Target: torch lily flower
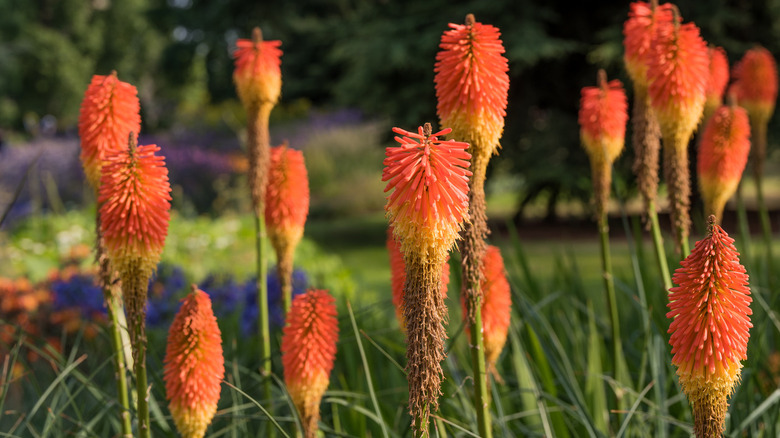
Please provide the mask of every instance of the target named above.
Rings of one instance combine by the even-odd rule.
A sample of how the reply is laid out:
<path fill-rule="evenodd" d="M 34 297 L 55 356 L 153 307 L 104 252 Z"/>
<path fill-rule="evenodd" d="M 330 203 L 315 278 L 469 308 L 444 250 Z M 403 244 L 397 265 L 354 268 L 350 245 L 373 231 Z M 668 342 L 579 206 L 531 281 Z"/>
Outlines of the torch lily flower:
<path fill-rule="evenodd" d="M 738 253 L 731 239 L 715 221 L 714 216 L 710 216 L 707 236 L 696 244 L 692 252 L 675 272 L 673 280 L 678 286 L 670 289 L 667 318 L 672 319 L 669 329 L 674 364 L 683 390 L 691 403 L 694 415 L 694 431 L 698 438 L 712 438 L 721 436 L 728 404 L 728 400 L 740 378 L 742 361 L 747 359 L 747 344 L 749 336 L 751 310 L 749 306 L 751 301 L 746 270 L 739 262 Z"/>
<path fill-rule="evenodd" d="M 309 208 L 309 189 L 308 178 L 302 151 L 287 148 L 286 144 L 272 148 L 270 160 L 268 182 L 266 189 L 266 198 L 265 219 L 271 243 L 276 252 L 278 262 L 277 266 L 282 292 L 285 310 L 289 310 L 292 298 L 292 279 L 294 251 L 303 234 L 304 227 Z"/>
<path fill-rule="evenodd" d="M 261 32 L 259 28 L 254 28 L 252 39 L 238 39 L 236 43 L 237 48 L 234 53 L 235 65 L 233 76 L 240 100 L 246 108 L 256 107 L 265 104 L 276 105 L 281 93 L 281 59 L 282 52 L 279 48 L 282 44 L 279 40 L 263 41 Z"/>
<path fill-rule="evenodd" d="M 706 123 L 712 115 L 723 103 L 723 97 L 729 78 L 729 70 L 728 61 L 725 50 L 721 47 L 709 47 L 708 51 L 710 59 L 710 73 L 706 93 L 706 98 L 702 120 Z"/>
<path fill-rule="evenodd" d="M 182 300 L 183 303 L 175 317 L 169 331 L 166 353 L 164 361 L 164 378 L 167 398 L 174 422 L 180 434 L 186 438 L 202 438 L 215 415 L 225 370 L 221 334 L 208 294 L 193 285 L 192 292 Z"/>
<path fill-rule="evenodd" d="M 578 118 L 580 126 L 580 137 L 591 163 L 594 192 L 594 198 L 596 206 L 596 215 L 600 222 L 606 213 L 606 204 L 609 196 L 611 180 L 612 165 L 624 148 L 626 124 L 628 119 L 626 96 L 620 81 L 614 80 L 607 82 L 606 75 L 601 69 L 598 76 L 599 85 L 595 87 L 584 87 L 581 92 L 580 110 Z"/>
<path fill-rule="evenodd" d="M 711 117 L 702 135 L 698 158 L 698 170 L 700 191 L 705 203 L 705 214 L 714 216 L 719 224 L 727 200 L 735 193 L 748 159 L 750 148 L 750 126 L 747 113 L 744 109 L 736 106 L 722 106 Z"/>
<path fill-rule="evenodd" d="M 312 290 L 296 296 L 288 313 L 281 344 L 285 384 L 302 420 L 304 438 L 316 438 L 320 416 L 320 401 L 329 384 L 329 376 L 334 364 L 338 334 L 338 323 L 334 299 L 326 290 Z"/>
<path fill-rule="evenodd" d="M 466 150 L 469 144 L 452 140 L 442 141 L 437 137 L 451 133 L 449 128 L 433 134 L 429 123 L 415 133 L 393 128 L 398 135 L 395 139 L 401 146 L 387 148 L 382 180 L 388 182 L 385 192 L 394 190 L 387 198 L 386 211 L 406 264 L 406 276 L 403 291 L 404 315 L 407 331 L 407 377 L 409 384 L 409 407 L 416 436 L 428 436 L 429 413 L 437 411 L 442 371 L 440 363 L 445 357 L 444 348 L 446 311 L 441 292 L 441 270 L 449 250 L 459 236 L 463 221 L 468 217 L 468 179 L 471 174 L 468 170 L 470 155 Z"/>
<path fill-rule="evenodd" d="M 140 115 L 140 106 L 136 87 L 118 79 L 116 71 L 106 76 L 94 75 L 86 91 L 81 105 L 78 125 L 81 148 L 80 158 L 89 183 L 96 192 L 99 187 L 102 165 L 107 155 L 113 154 L 126 148 L 128 139 L 131 133 L 139 134 L 141 122 Z"/>

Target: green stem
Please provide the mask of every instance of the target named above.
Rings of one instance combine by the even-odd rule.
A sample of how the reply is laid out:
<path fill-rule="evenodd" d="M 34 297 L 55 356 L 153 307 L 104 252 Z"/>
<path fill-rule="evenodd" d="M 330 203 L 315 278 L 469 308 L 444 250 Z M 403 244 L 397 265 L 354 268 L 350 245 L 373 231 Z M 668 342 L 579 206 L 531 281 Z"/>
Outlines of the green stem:
<path fill-rule="evenodd" d="M 481 299 L 477 295 L 476 310 L 474 313 L 474 324 L 470 331 L 470 345 L 472 364 L 475 380 L 475 407 L 477 414 L 478 427 L 480 436 L 484 438 L 492 437 L 491 417 L 489 412 L 488 379 L 485 360 L 482 316 L 481 307 Z"/>
<path fill-rule="evenodd" d="M 768 272 L 772 273 L 772 268 L 774 265 L 773 260 L 771 223 L 768 210 L 763 195 L 763 179 L 756 175 L 756 180 L 757 198 L 760 218 L 764 241 L 766 248 L 767 266 Z"/>
<path fill-rule="evenodd" d="M 136 349 L 137 353 L 134 362 L 136 378 L 137 404 L 138 426 L 138 432 L 139 438 L 150 438 L 150 419 L 148 401 L 149 395 L 148 390 L 146 365 L 145 361 L 146 351 L 146 341 L 143 327 L 145 323 L 144 318 L 144 313 L 140 312 L 136 317 L 135 329 Z"/>
<path fill-rule="evenodd" d="M 122 310 L 118 300 L 106 295 L 107 310 L 110 323 L 109 329 L 112 347 L 114 355 L 114 365 L 117 382 L 117 387 L 121 409 L 120 415 L 123 438 L 132 438 L 132 428 L 130 414 L 130 406 L 123 346 L 118 315 Z"/>
<path fill-rule="evenodd" d="M 267 273 L 266 228 L 264 215 L 255 215 L 256 232 L 257 274 L 257 280 L 258 294 L 257 298 L 259 314 L 258 321 L 258 327 L 261 345 L 261 373 L 265 378 L 263 387 L 264 399 L 270 403 L 271 397 L 271 341 L 269 325 L 268 293 L 267 286 Z"/>
<path fill-rule="evenodd" d="M 621 368 L 618 363 L 622 357 L 622 343 L 620 333 L 619 319 L 612 273 L 611 260 L 609 245 L 609 228 L 608 226 L 606 212 L 602 212 L 598 225 L 601 240 L 602 277 L 603 275 L 607 303 L 609 310 L 610 319 L 613 341 L 614 363 L 614 371 L 617 373 Z"/>
<path fill-rule="evenodd" d="M 737 188 L 736 198 L 737 206 L 738 224 L 740 236 L 742 241 L 740 246 L 743 259 L 747 261 L 747 264 L 752 264 L 752 257 L 750 233 L 748 219 L 742 191 L 742 182 L 740 182 Z"/>
<path fill-rule="evenodd" d="M 767 268 L 770 274 L 773 266 L 772 237 L 771 223 L 764 197 L 763 183 L 764 163 L 766 155 L 767 143 L 767 121 L 759 117 L 751 117 L 751 127 L 752 139 L 754 144 L 753 149 L 754 172 L 760 220 L 766 249 L 767 262 L 768 264 Z"/>
<path fill-rule="evenodd" d="M 648 204 L 647 214 L 650 221 L 653 240 L 657 263 L 660 271 L 664 287 L 667 292 L 672 288 L 672 284 L 662 236 L 655 206 L 655 203 L 652 199 Z"/>

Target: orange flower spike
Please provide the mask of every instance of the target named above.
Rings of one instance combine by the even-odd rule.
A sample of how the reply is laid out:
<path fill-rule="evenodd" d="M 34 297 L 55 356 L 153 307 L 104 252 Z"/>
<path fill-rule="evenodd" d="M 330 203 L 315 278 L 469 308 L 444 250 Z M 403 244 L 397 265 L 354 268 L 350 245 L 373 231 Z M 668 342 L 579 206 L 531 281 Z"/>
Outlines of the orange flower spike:
<path fill-rule="evenodd" d="M 488 245 L 484 259 L 483 268 L 484 279 L 481 288 L 483 292 L 482 317 L 486 364 L 488 369 L 498 378 L 500 378 L 496 370 L 495 365 L 506 342 L 511 316 L 511 293 L 510 286 L 506 277 L 504 262 L 499 247 Z M 468 322 L 465 297 L 461 295 L 461 303 L 467 324 Z"/>
<path fill-rule="evenodd" d="M 713 214 L 720 223 L 724 206 L 729 198 L 735 193 L 748 159 L 750 148 L 750 126 L 747 113 L 744 109 L 736 106 L 722 106 L 713 114 L 704 130 L 698 155 L 698 163 L 699 187 L 705 203 L 705 215 Z"/>
<path fill-rule="evenodd" d="M 442 126 L 452 126 L 453 137 L 470 143 L 474 150 L 474 154 L 486 162 L 492 154 L 496 152 L 504 127 L 509 86 L 508 61 L 503 55 L 505 51 L 500 36 L 499 29 L 491 25 L 475 22 L 473 14 L 466 17 L 466 24 L 449 24 L 450 29 L 443 33 L 434 69 L 436 94 L 438 100 L 437 111 Z"/>
<path fill-rule="evenodd" d="M 317 436 L 318 424 L 320 417 L 320 402 L 329 384 L 329 376 L 334 364 L 338 334 L 338 322 L 334 298 L 327 291 L 313 289 L 295 297 L 288 313 L 281 344 L 284 379 L 292 400 L 298 411 L 302 420 L 305 438 L 313 438 Z"/>
<path fill-rule="evenodd" d="M 600 220 L 604 215 L 610 191 L 612 164 L 624 148 L 626 124 L 628 119 L 626 96 L 620 81 L 614 80 L 607 82 L 604 71 L 600 70 L 598 76 L 599 85 L 595 87 L 584 87 L 581 92 L 581 97 L 579 113 L 580 137 L 591 163 L 596 217 Z"/>
<path fill-rule="evenodd" d="M 103 169 L 99 194 L 100 216 L 102 231 L 106 247 L 113 264 L 123 277 L 125 290 L 130 283 L 124 281 L 127 275 L 139 275 L 140 284 L 145 292 L 147 281 L 160 259 L 168 229 L 170 214 L 171 190 L 163 156 L 155 155 L 160 149 L 157 145 L 136 146 L 132 139 L 130 147 L 107 157 Z"/>
<path fill-rule="evenodd" d="M 739 262 L 738 253 L 731 238 L 715 222 L 714 216 L 710 216 L 707 236 L 696 244 L 693 250 L 676 271 L 673 280 L 678 286 L 670 289 L 667 318 L 672 319 L 669 329 L 673 357 L 672 362 L 677 368 L 680 383 L 692 406 L 694 414 L 694 430 L 697 437 L 721 437 L 728 404 L 727 400 L 740 378 L 742 361 L 747 359 L 747 344 L 749 336 L 751 310 L 749 306 L 751 301 L 746 270 Z"/>
<path fill-rule="evenodd" d="M 386 244 L 390 262 L 391 276 L 392 301 L 394 306 L 397 319 L 401 328 L 402 332 L 406 333 L 406 327 L 405 320 L 403 315 L 404 311 L 403 307 L 404 303 L 403 294 L 403 290 L 406 278 L 406 266 L 398 243 L 393 236 L 392 228 L 389 228 Z M 450 277 L 449 257 L 442 263 L 441 288 L 441 293 L 442 299 L 446 299 Z"/>
<path fill-rule="evenodd" d="M 707 87 L 704 114 L 703 120 L 707 120 L 723 102 L 723 97 L 729 78 L 729 68 L 728 61 L 725 50 L 721 47 L 709 47 L 708 52 L 710 59 L 710 73 Z"/>
<path fill-rule="evenodd" d="M 445 129 L 434 134 L 430 134 L 430 125 L 426 124 L 427 132 L 421 126 L 415 134 L 398 128 L 392 128 L 399 135 L 394 138 L 401 146 L 387 148 L 382 181 L 388 182 L 384 192 L 393 191 L 387 198 L 386 210 L 396 237 L 401 241 L 401 249 L 404 254 L 411 252 L 423 253 L 429 250 L 435 250 L 442 260 L 457 239 L 464 219 L 468 217 L 468 179 L 471 173 L 468 169 L 471 156 L 466 150 L 469 144 L 451 140 L 441 141 L 438 137 L 451 133 L 451 129 Z"/>
<path fill-rule="evenodd" d="M 257 107 L 263 104 L 275 104 L 279 99 L 281 92 L 281 59 L 282 51 L 278 48 L 282 45 L 279 40 L 262 41 L 262 34 L 259 28 L 253 28 L 253 39 L 239 39 L 236 43 L 237 49 L 234 53 L 235 63 L 233 78 L 242 104 L 247 108 Z"/>
<path fill-rule="evenodd" d="M 584 87 L 581 92 L 580 108 L 578 118 L 580 126 L 580 135 L 584 146 L 591 160 L 604 161 L 611 165 L 620 154 L 624 146 L 626 126 L 628 119 L 626 94 L 619 79 L 607 82 L 602 70 L 600 70 L 599 79 L 599 85 L 595 87 Z"/>
<path fill-rule="evenodd" d="M 639 1 L 631 3 L 629 12 L 623 28 L 624 40 L 624 61 L 631 80 L 635 83 L 645 88 L 647 87 L 647 67 L 651 51 L 651 45 L 654 34 L 659 24 L 672 22 L 673 14 L 671 5 L 667 3 L 656 7 L 646 2 Z"/>
<path fill-rule="evenodd" d="M 757 47 L 748 50 L 734 70 L 735 81 L 739 84 L 737 97 L 739 105 L 747 109 L 751 118 L 754 118 L 766 124 L 774 111 L 778 90 L 778 77 L 775 59 L 769 51 L 762 47 Z"/>
<path fill-rule="evenodd" d="M 649 86 L 650 103 L 657 116 L 666 147 L 668 143 L 685 146 L 700 120 L 705 102 L 710 63 L 706 45 L 700 35 L 699 30 L 693 23 L 665 23 L 657 28 L 653 42 L 653 49 L 649 59 L 647 74 Z"/>
<path fill-rule="evenodd" d="M 277 255 L 279 277 L 285 304 L 285 309 L 289 309 L 292 291 L 292 283 L 293 261 L 295 249 L 303 235 L 304 227 L 309 208 L 309 189 L 308 178 L 302 151 L 290 149 L 285 144 L 271 149 L 268 180 L 266 187 L 265 205 L 265 214 L 266 224 L 271 242 Z"/>
<path fill-rule="evenodd" d="M 221 390 L 221 382 L 225 373 L 221 334 L 212 307 L 211 300 L 207 294 L 193 285 L 192 292 L 182 300 L 182 305 L 175 317 L 169 331 L 164 367 L 164 378 L 167 398 L 174 422 L 181 435 L 186 438 L 203 438 L 216 412 Z"/>
<path fill-rule="evenodd" d="M 94 75 L 84 95 L 81 106 L 78 125 L 81 142 L 81 149 L 80 158 L 89 184 L 97 191 L 100 184 L 101 168 L 106 156 L 126 148 L 128 136 L 131 132 L 137 135 L 140 131 L 141 124 L 140 113 L 140 104 L 137 95 L 137 89 L 133 85 L 118 80 L 116 72 L 106 76 Z"/>

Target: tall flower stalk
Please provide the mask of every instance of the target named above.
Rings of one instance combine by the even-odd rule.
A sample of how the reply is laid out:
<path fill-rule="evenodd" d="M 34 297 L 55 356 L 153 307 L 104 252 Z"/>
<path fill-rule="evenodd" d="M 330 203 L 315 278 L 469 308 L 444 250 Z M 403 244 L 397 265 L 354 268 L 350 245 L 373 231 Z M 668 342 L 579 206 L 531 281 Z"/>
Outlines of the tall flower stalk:
<path fill-rule="evenodd" d="M 302 434 L 304 438 L 316 438 L 320 416 L 320 402 L 329 384 L 329 376 L 334 365 L 338 335 L 338 322 L 334 299 L 327 291 L 312 289 L 295 297 L 288 315 L 282 339 L 282 359 L 284 367 L 284 379 L 291 398 L 301 418 L 303 429 Z"/>
<path fill-rule="evenodd" d="M 628 17 L 624 24 L 624 62 L 633 84 L 634 98 L 631 121 L 632 125 L 632 142 L 635 158 L 633 169 L 637 179 L 637 184 L 644 202 L 645 213 L 650 227 L 657 262 L 666 291 L 671 287 L 671 279 L 657 214 L 656 204 L 658 188 L 660 141 L 660 128 L 649 103 L 647 73 L 652 41 L 657 28 L 664 23 L 672 22 L 673 16 L 670 4 L 658 5 L 655 0 L 650 3 L 640 2 L 631 2 Z"/>
<path fill-rule="evenodd" d="M 159 261 L 167 234 L 170 212 L 171 191 L 164 157 L 154 154 L 160 150 L 156 145 L 136 146 L 134 135 L 131 134 L 128 148 L 107 156 L 103 166 L 98 202 L 101 227 L 107 253 L 121 280 L 133 355 L 136 380 L 139 437 L 146 438 L 150 436 L 146 363 L 146 336 L 145 332 L 146 298 L 149 280 Z"/>
<path fill-rule="evenodd" d="M 580 137 L 591 163 L 593 185 L 595 214 L 601 239 L 602 273 L 605 288 L 606 302 L 609 309 L 613 346 L 615 376 L 623 372 L 619 365 L 623 357 L 618 310 L 612 272 L 609 244 L 609 233 L 607 203 L 609 198 L 612 175 L 612 165 L 624 148 L 626 123 L 628 118 L 626 95 L 619 80 L 607 81 L 605 71 L 599 70 L 597 87 L 586 87 L 582 88 L 579 113 Z"/>
<path fill-rule="evenodd" d="M 712 116 L 706 126 L 702 135 L 698 158 L 697 169 L 699 177 L 699 189 L 705 204 L 705 216 L 714 215 L 716 223 L 720 223 L 726 202 L 734 195 L 741 180 L 743 172 L 747 162 L 750 149 L 750 127 L 747 112 L 742 108 L 732 105 L 720 107 Z"/>
<path fill-rule="evenodd" d="M 673 357 L 672 362 L 676 367 L 680 383 L 692 407 L 694 416 L 694 431 L 697 438 L 713 438 L 721 436 L 728 407 L 728 399 L 740 379 L 742 363 L 747 357 L 751 310 L 749 306 L 751 301 L 746 270 L 739 262 L 739 254 L 733 244 L 733 239 L 717 224 L 714 216 L 710 216 L 707 236 L 697 243 L 692 253 L 683 261 L 674 276 L 675 287 L 670 290 L 667 318 L 672 319 L 669 329 Z"/>
<path fill-rule="evenodd" d="M 440 362 L 444 359 L 445 323 L 447 319 L 447 309 L 441 295 L 441 274 L 442 264 L 459 236 L 463 223 L 468 217 L 468 181 L 471 173 L 468 169 L 471 156 L 466 150 L 469 144 L 452 140 L 443 141 L 438 138 L 451 133 L 451 128 L 433 134 L 429 123 L 414 133 L 393 127 L 399 147 L 387 147 L 382 180 L 388 182 L 384 192 L 393 191 L 387 198 L 386 210 L 395 238 L 399 241 L 406 268 L 406 277 L 403 291 L 407 344 L 407 374 L 409 389 L 409 406 L 415 437 L 429 437 L 429 415 L 438 409 L 438 398 L 441 392 L 440 385 L 443 373 Z"/>
<path fill-rule="evenodd" d="M 81 162 L 89 183 L 97 197 L 103 163 L 107 155 L 125 149 L 130 134 L 140 132 L 140 104 L 135 86 L 118 80 L 116 71 L 107 76 L 94 75 L 86 91 L 81 105 L 79 119 L 79 136 L 81 140 Z M 99 271 L 98 279 L 103 295 L 110 323 L 109 327 L 119 400 L 122 411 L 120 415 L 123 437 L 132 436 L 129 401 L 122 330 L 124 322 L 121 294 L 117 276 L 106 253 L 102 235 L 99 215 L 96 215 L 96 233 L 95 256 Z"/>
<path fill-rule="evenodd" d="M 435 67 L 435 81 L 437 102 L 437 112 L 442 126 L 450 126 L 452 130 L 451 138 L 466 142 L 470 145 L 469 152 L 472 156 L 472 175 L 469 181 L 469 219 L 465 227 L 462 248 L 462 293 L 465 294 L 469 319 L 475 330 L 471 330 L 470 345 L 475 384 L 475 403 L 480 435 L 484 437 L 492 436 L 481 318 L 482 294 L 480 288 L 482 281 L 482 266 L 488 232 L 484 188 L 487 166 L 492 155 L 497 153 L 504 126 L 509 87 L 508 64 L 499 31 L 496 27 L 477 22 L 472 14 L 467 14 L 464 24 L 449 24 L 450 29 L 443 33 Z"/>
<path fill-rule="evenodd" d="M 292 280 L 294 252 L 303 235 L 304 227 L 309 208 L 309 187 L 307 174 L 302 151 L 291 149 L 284 145 L 272 148 L 269 169 L 268 183 L 266 189 L 266 201 L 265 218 L 270 239 L 277 256 L 277 270 L 281 288 L 285 313 L 289 311 L 292 301 Z"/>
<path fill-rule="evenodd" d="M 772 269 L 773 264 L 771 223 L 765 201 L 763 185 L 764 166 L 767 146 L 767 129 L 768 123 L 774 111 L 778 90 L 778 79 L 776 62 L 771 53 L 763 47 L 757 47 L 748 51 L 734 69 L 737 103 L 747 110 L 751 126 L 753 149 L 752 157 L 762 229 L 766 246 L 769 268 Z"/>
<path fill-rule="evenodd" d="M 238 39 L 235 54 L 235 68 L 233 77 L 239 97 L 247 113 L 248 121 L 247 145 L 249 161 L 248 180 L 255 216 L 256 233 L 257 275 L 259 318 L 258 327 L 261 344 L 262 363 L 261 370 L 266 377 L 271 373 L 271 358 L 267 282 L 267 253 L 266 248 L 267 232 L 265 218 L 265 199 L 270 157 L 270 140 L 268 124 L 270 114 L 281 94 L 281 41 L 263 41 L 260 29 L 256 27 L 253 31 L 252 39 Z M 271 399 L 270 381 L 266 380 L 264 387 L 266 399 Z"/>
<path fill-rule="evenodd" d="M 698 28 L 692 22 L 680 25 L 676 8 L 672 8 L 675 16 L 671 22 L 659 23 L 653 38 L 647 71 L 649 101 L 658 120 L 663 140 L 664 164 L 664 176 L 667 186 L 671 211 L 671 216 L 677 249 L 684 256 L 689 253 L 690 203 L 690 182 L 688 152 L 688 143 L 701 118 L 706 97 L 705 93 L 709 76 L 709 59 L 706 44 L 701 37 Z"/>
<path fill-rule="evenodd" d="M 225 373 L 221 334 L 212 307 L 211 300 L 208 294 L 193 285 L 191 293 L 182 300 L 182 304 L 171 325 L 169 332 L 164 363 L 164 378 L 167 398 L 172 416 L 177 429 L 183 438 L 203 438 L 216 412 L 221 390 L 221 382 Z"/>

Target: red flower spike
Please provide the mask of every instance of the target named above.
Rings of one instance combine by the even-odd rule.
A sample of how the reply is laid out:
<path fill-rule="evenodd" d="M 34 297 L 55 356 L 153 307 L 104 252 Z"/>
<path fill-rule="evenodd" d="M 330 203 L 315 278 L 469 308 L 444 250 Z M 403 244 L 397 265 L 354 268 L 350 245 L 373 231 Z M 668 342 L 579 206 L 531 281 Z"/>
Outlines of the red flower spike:
<path fill-rule="evenodd" d="M 160 259 L 168 229 L 170 214 L 171 191 L 164 157 L 154 154 L 161 149 L 155 145 L 137 146 L 132 143 L 130 148 L 126 148 L 106 157 L 103 169 L 98 200 L 101 226 L 106 248 L 114 266 L 121 275 L 130 271 L 147 281 Z"/>
<path fill-rule="evenodd" d="M 603 76 L 598 87 L 584 87 L 581 91 L 581 99 L 578 119 L 580 126 L 580 136 L 591 160 L 604 161 L 611 164 L 620 154 L 624 146 L 626 125 L 628 119 L 626 94 L 619 79 L 607 82 Z"/>
<path fill-rule="evenodd" d="M 708 52 L 710 59 L 710 73 L 706 93 L 705 114 L 711 115 L 716 109 L 722 105 L 723 97 L 729 78 L 729 68 L 728 61 L 725 50 L 721 47 L 709 47 Z"/>
<path fill-rule="evenodd" d="M 442 141 L 438 137 L 450 133 L 452 129 L 445 129 L 434 134 L 425 133 L 420 126 L 416 134 L 395 127 L 393 131 L 400 135 L 394 138 L 402 146 L 386 148 L 382 181 L 388 182 L 384 192 L 393 191 L 387 198 L 386 209 L 396 237 L 400 240 L 402 252 L 407 255 L 411 252 L 422 253 L 434 249 L 443 259 L 458 237 L 464 219 L 468 217 L 468 179 L 471 173 L 468 169 L 471 156 L 466 150 L 469 144 L 452 140 Z"/>
<path fill-rule="evenodd" d="M 449 23 L 451 30 L 445 31 L 442 36 L 434 67 L 436 94 L 438 100 L 437 111 L 442 126 L 452 126 L 453 137 L 467 141 L 475 148 L 479 148 L 487 158 L 496 151 L 503 131 L 509 89 L 508 60 L 502 55 L 505 51 L 497 27 L 473 21 L 473 15 L 468 15 L 465 25 Z"/>
<path fill-rule="evenodd" d="M 678 286 L 670 289 L 667 318 L 672 319 L 669 330 L 673 356 L 672 363 L 676 366 L 681 386 L 693 406 L 696 436 L 717 436 L 721 433 L 727 407 L 727 398 L 733 391 L 735 385 L 739 380 L 742 366 L 741 361 L 746 360 L 747 344 L 751 326 L 749 305 L 751 301 L 746 270 L 739 262 L 738 253 L 731 238 L 715 223 L 715 218 L 710 215 L 710 224 L 707 236 L 696 244 L 692 252 L 675 272 L 673 280 Z"/>
<path fill-rule="evenodd" d="M 406 326 L 404 316 L 404 305 L 403 290 L 406 277 L 406 265 L 398 243 L 393 236 L 392 227 L 388 229 L 388 234 L 386 244 L 390 261 L 391 275 L 392 300 L 395 310 L 396 316 L 402 331 L 406 333 Z M 441 284 L 441 291 L 442 299 L 446 299 L 448 290 L 448 286 L 450 279 L 449 257 L 447 257 L 442 265 Z"/>
<path fill-rule="evenodd" d="M 624 38 L 624 61 L 631 80 L 640 86 L 647 87 L 647 68 L 650 56 L 652 39 L 658 26 L 665 23 L 671 23 L 673 19 L 672 5 L 668 3 L 653 8 L 649 3 L 640 1 L 631 3 L 627 19 L 624 24 L 623 30 Z"/>
<path fill-rule="evenodd" d="M 657 28 L 648 64 L 647 76 L 649 86 L 648 91 L 651 105 L 657 117 L 665 143 L 686 144 L 700 120 L 702 114 L 709 75 L 709 58 L 706 45 L 699 33 L 699 29 L 692 23 L 680 24 L 666 23 Z"/>
<path fill-rule="evenodd" d="M 737 94 L 738 104 L 747 109 L 751 118 L 755 118 L 766 124 L 773 113 L 778 91 L 778 77 L 775 59 L 769 51 L 762 47 L 756 47 L 747 51 L 734 70 L 735 81 L 739 85 Z"/>
<path fill-rule="evenodd" d="M 182 300 L 182 305 L 175 317 L 169 331 L 164 367 L 164 378 L 167 398 L 174 422 L 180 434 L 186 438 L 202 438 L 215 415 L 221 389 L 220 385 L 225 373 L 221 333 L 214 315 L 210 298 L 207 294 L 193 285 L 191 293 Z"/>
<path fill-rule="evenodd" d="M 705 213 L 715 215 L 719 223 L 726 202 L 735 193 L 748 159 L 750 148 L 750 126 L 748 116 L 744 109 L 736 106 L 722 106 L 713 114 L 703 132 L 698 157 L 698 170 L 700 191 L 705 202 Z"/>
<path fill-rule="evenodd" d="M 137 88 L 118 79 L 115 71 L 110 75 L 106 76 L 94 75 L 85 93 L 80 109 L 78 128 L 81 141 L 81 149 L 80 158 L 89 184 L 97 191 L 100 183 L 101 169 L 106 156 L 117 152 L 126 148 L 130 133 L 139 134 L 141 125 L 140 112 L 140 104 L 137 95 Z"/>
<path fill-rule="evenodd" d="M 235 66 L 233 77 L 241 101 L 246 108 L 256 107 L 262 104 L 275 104 L 278 100 L 281 93 L 281 59 L 282 52 L 279 48 L 282 42 L 277 40 L 263 42 L 261 33 L 259 28 L 254 28 L 252 39 L 239 39 L 236 43 L 237 48 L 233 55 L 235 59 Z"/>
<path fill-rule="evenodd" d="M 271 240 L 283 240 L 287 242 L 294 242 L 293 246 L 299 241 L 302 235 L 309 208 L 309 188 L 307 172 L 302 152 L 282 145 L 271 149 L 271 153 L 268 182 L 266 188 L 266 199 L 265 218 Z"/>
<path fill-rule="evenodd" d="M 483 292 L 482 309 L 482 318 L 486 365 L 491 372 L 498 376 L 495 365 L 506 342 L 511 316 L 511 293 L 510 286 L 506 277 L 504 262 L 499 248 L 490 244 L 486 251 L 482 268 L 484 279 L 480 287 Z M 465 319 L 468 324 L 465 296 L 461 296 L 461 303 Z"/>
<path fill-rule="evenodd" d="M 316 437 L 320 415 L 319 407 L 321 399 L 329 384 L 329 376 L 334 364 L 338 331 L 338 323 L 334 298 L 327 291 L 311 289 L 305 293 L 297 296 L 293 299 L 292 306 L 287 315 L 287 323 L 283 330 L 281 346 L 285 383 L 292 399 L 302 419 L 305 438 Z"/>

